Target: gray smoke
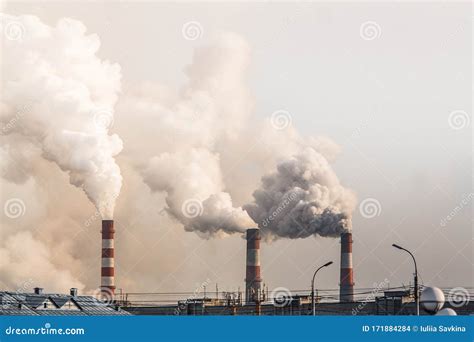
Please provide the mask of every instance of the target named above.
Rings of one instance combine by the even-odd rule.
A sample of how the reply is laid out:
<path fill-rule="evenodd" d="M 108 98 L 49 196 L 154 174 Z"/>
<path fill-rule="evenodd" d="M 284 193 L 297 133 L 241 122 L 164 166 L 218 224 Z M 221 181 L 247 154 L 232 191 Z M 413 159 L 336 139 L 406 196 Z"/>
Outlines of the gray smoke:
<path fill-rule="evenodd" d="M 278 237 L 297 238 L 305 238 L 311 235 L 318 235 L 326 237 L 334 237 L 351 228 L 351 214 L 354 208 L 356 200 L 353 192 L 343 187 L 340 183 L 335 173 L 324 156 L 313 148 L 309 147 L 304 149 L 298 154 L 278 164 L 277 170 L 263 177 L 261 187 L 253 192 L 254 202 L 243 207 L 252 219 L 257 222 L 263 234 L 270 238 Z"/>
<path fill-rule="evenodd" d="M 267 237 L 306 237 L 310 235 L 335 236 L 350 226 L 350 214 L 355 202 L 353 194 L 341 186 L 327 160 L 333 160 L 340 150 L 336 144 L 327 138 L 302 138 L 290 124 L 283 130 L 274 128 L 277 123 L 271 120 L 257 121 L 253 116 L 253 99 L 248 92 L 245 77 L 250 58 L 250 48 L 242 38 L 233 34 L 224 34 L 210 44 L 196 50 L 192 63 L 185 69 L 188 81 L 180 92 L 174 96 L 158 88 L 152 89 L 152 93 L 134 93 L 119 107 L 121 112 L 132 112 L 148 120 L 154 119 L 154 138 L 159 140 L 156 149 L 164 149 L 151 155 L 147 162 L 138 166 L 144 181 L 153 192 L 166 194 L 166 212 L 179 221 L 187 231 L 193 231 L 204 237 L 243 232 L 257 223 Z M 255 203 L 239 207 L 228 188 L 232 188 L 235 192 L 244 189 L 248 191 L 241 203 L 248 203 L 248 197 L 257 184 L 240 183 L 233 178 L 225 179 L 225 173 L 239 165 L 242 155 L 246 162 L 262 163 L 262 159 L 275 161 L 282 160 L 276 173 L 264 177 L 262 187 L 254 192 Z M 259 138 L 249 149 L 255 155 L 251 156 L 245 143 Z M 145 147 L 136 152 L 142 157 Z"/>

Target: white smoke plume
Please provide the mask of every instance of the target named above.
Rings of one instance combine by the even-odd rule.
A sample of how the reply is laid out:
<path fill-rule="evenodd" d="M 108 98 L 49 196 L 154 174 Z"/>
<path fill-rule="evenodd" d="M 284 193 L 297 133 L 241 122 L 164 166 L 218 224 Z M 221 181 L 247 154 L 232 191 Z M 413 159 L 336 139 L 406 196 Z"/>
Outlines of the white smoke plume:
<path fill-rule="evenodd" d="M 147 168 L 143 171 L 144 181 L 155 191 L 163 191 L 167 193 L 166 201 L 169 213 L 182 222 L 186 230 L 200 232 L 206 235 L 214 235 L 221 231 L 226 233 L 241 232 L 252 223 L 246 212 L 239 208 L 234 208 L 230 195 L 222 190 L 223 186 L 219 161 L 217 155 L 205 149 L 193 149 L 187 152 L 170 154 L 164 153 L 159 156 L 152 158 Z"/>
<path fill-rule="evenodd" d="M 1 55 L 3 68 L 0 108 L 0 183 L 3 201 L 18 197 L 24 200 L 26 208 L 25 216 L 14 219 L 3 216 L 0 266 L 1 282 L 10 288 L 16 288 L 29 273 L 34 274 L 35 284 L 50 289 L 66 290 L 70 287 L 94 289 L 99 285 L 98 272 L 89 266 L 96 263 L 100 249 L 100 218 L 90 212 L 83 190 L 105 218 L 111 218 L 124 175 L 125 181 L 115 217 L 122 233 L 135 238 L 126 239 L 117 233 L 117 262 L 134 271 L 117 274 L 117 282 L 128 289 L 145 291 L 156 284 L 156 274 L 163 276 L 175 271 L 173 267 L 180 256 L 173 254 L 176 245 L 184 244 L 184 240 L 196 243 L 196 236 L 184 233 L 182 227 L 204 238 L 244 233 L 245 229 L 259 225 L 267 237 L 296 237 L 302 228 L 298 226 L 288 226 L 286 231 L 282 228 L 284 216 L 272 214 L 271 208 L 258 199 L 247 205 L 263 174 L 272 174 L 278 161 L 296 162 L 310 147 L 320 163 L 302 162 L 313 174 L 321 167 L 331 170 L 324 160 L 332 161 L 339 152 L 338 146 L 326 138 L 302 138 L 291 125 L 283 130 L 275 130 L 268 115 L 262 120 L 255 115 L 254 104 L 246 79 L 252 51 L 244 39 L 234 34 L 224 34 L 208 45 L 196 49 L 191 64 L 185 68 L 186 82 L 178 91 L 165 85 L 146 82 L 142 84 L 124 83 L 124 91 L 120 90 L 121 74 L 119 66 L 100 59 L 95 55 L 100 45 L 97 35 L 87 35 L 85 27 L 79 22 L 64 18 L 51 28 L 32 16 L 2 16 L 2 30 L 8 22 L 20 23 L 19 39 L 5 39 Z M 333 173 L 328 171 L 287 189 L 298 188 L 298 200 L 303 208 L 299 224 L 315 228 L 314 219 L 320 216 L 328 222 L 338 221 L 337 214 L 349 219 L 350 206 L 343 199 L 349 200 Z M 192 282 L 201 270 L 192 267 L 181 275 L 182 283 Z M 151 254 L 135 265 L 137 249 L 146 249 Z M 17 253 L 22 239 L 29 253 Z M 265 213 L 272 216 L 271 224 L 264 227 Z M 264 182 L 261 193 L 272 192 L 277 188 L 266 187 Z M 319 182 L 323 195 L 317 197 L 315 183 Z M 275 192 L 272 206 L 278 208 L 279 198 Z M 330 210 L 331 215 L 322 216 L 323 208 Z M 276 181 L 284 183 L 286 177 L 276 176 Z M 208 244 L 232 244 L 228 240 Z M 294 207 L 292 202 L 278 213 Z M 155 248 L 162 237 L 166 243 Z M 174 229 L 172 234 L 165 234 L 168 228 Z M 152 267 L 157 273 L 148 272 Z"/>
<path fill-rule="evenodd" d="M 309 146 L 293 157 L 278 164 L 277 170 L 263 177 L 261 187 L 253 192 L 254 202 L 243 207 L 261 229 L 263 235 L 270 237 L 305 238 L 311 235 L 318 235 L 328 237 L 337 237 L 343 232 L 351 228 L 351 214 L 357 201 L 353 192 L 343 187 L 324 156 Z"/>
<path fill-rule="evenodd" d="M 187 231 L 194 231 L 205 237 L 245 231 L 247 227 L 255 225 L 246 212 L 233 204 L 230 194 L 225 191 L 219 146 L 236 139 L 243 127 L 245 117 L 250 113 L 252 102 L 244 81 L 245 71 L 249 62 L 249 47 L 242 38 L 233 34 L 223 34 L 214 44 L 197 50 L 192 63 L 185 71 L 189 81 L 176 96 L 162 96 L 157 88 L 157 94 L 134 94 L 125 99 L 119 107 L 121 112 L 133 112 L 155 121 L 154 132 L 160 135 L 159 147 L 164 150 L 160 153 L 155 152 L 150 161 L 139 167 L 145 182 L 153 192 L 166 192 L 167 212 L 182 223 Z"/>
<path fill-rule="evenodd" d="M 1 15 L 2 36 L 5 37 L 2 52 L 2 73 L 1 85 L 0 122 L 3 126 L 2 135 L 21 137 L 39 147 L 44 158 L 55 163 L 58 167 L 69 175 L 70 183 L 84 190 L 87 196 L 105 218 L 112 218 L 116 198 L 120 191 L 122 180 L 119 167 L 113 158 L 122 150 L 122 140 L 115 134 L 109 136 L 108 131 L 113 121 L 113 110 L 120 88 L 120 67 L 98 58 L 95 54 L 101 45 L 97 35 L 87 35 L 85 26 L 80 22 L 69 19 L 61 19 L 55 27 L 46 26 L 35 16 L 19 16 Z M 2 147 L 2 153 L 14 152 L 14 147 Z M 3 32 L 16 27 L 16 32 Z M 3 173 L 8 176 L 8 170 L 3 166 Z M 10 37 L 13 33 L 17 33 L 14 38 Z M 22 181 L 21 177 L 17 176 L 17 180 Z"/>
<path fill-rule="evenodd" d="M 265 121 L 248 120 L 253 111 L 253 99 L 248 93 L 245 77 L 250 58 L 250 49 L 243 39 L 235 35 L 224 34 L 211 44 L 196 51 L 192 64 L 186 68 L 187 84 L 175 98 L 161 89 L 155 89 L 156 93 L 127 99 L 123 112 L 143 113 L 148 120 L 156 116 L 155 132 L 160 134 L 161 146 L 166 146 L 163 152 L 150 158 L 149 162 L 140 168 L 144 181 L 153 191 L 166 193 L 167 212 L 182 223 L 187 231 L 194 231 L 205 237 L 223 234 L 239 233 L 258 224 L 266 236 L 295 238 L 318 234 L 324 236 L 336 236 L 350 226 L 350 217 L 355 201 L 352 193 L 341 186 L 327 160 L 333 160 L 339 152 L 339 147 L 327 138 L 302 139 L 291 126 L 284 132 L 275 129 Z M 270 154 L 272 160 L 288 160 L 279 164 L 276 174 L 264 177 L 262 188 L 254 192 L 255 202 L 241 208 L 234 204 L 228 192 L 224 175 L 228 167 L 220 158 L 232 159 L 233 151 L 237 156 L 242 154 L 242 143 L 256 136 L 261 140 L 251 149 L 261 153 Z M 265 221 L 291 193 L 294 197 L 286 208 L 269 222 Z M 232 179 L 226 183 L 234 184 Z"/>

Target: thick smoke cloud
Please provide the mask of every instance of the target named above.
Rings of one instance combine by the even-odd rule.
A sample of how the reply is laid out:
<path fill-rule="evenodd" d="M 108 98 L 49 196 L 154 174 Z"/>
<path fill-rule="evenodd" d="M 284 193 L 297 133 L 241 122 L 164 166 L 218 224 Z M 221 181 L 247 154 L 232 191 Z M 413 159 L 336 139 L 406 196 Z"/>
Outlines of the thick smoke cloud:
<path fill-rule="evenodd" d="M 278 164 L 277 170 L 263 177 L 261 187 L 253 192 L 254 202 L 243 207 L 261 229 L 263 234 L 272 237 L 305 238 L 311 235 L 334 237 L 351 228 L 351 214 L 355 205 L 355 195 L 349 190 L 343 187 L 325 157 L 309 146 L 293 157 Z"/>
<path fill-rule="evenodd" d="M 46 26 L 38 18 L 3 16 L 3 22 L 20 22 L 24 30 L 21 40 L 5 40 L 2 52 L 2 76 L 0 169 L 3 204 L 8 198 L 17 197 L 25 201 L 26 214 L 16 219 L 3 216 L 0 260 L 1 282 L 5 288 L 17 289 L 32 273 L 35 285 L 51 290 L 65 291 L 70 287 L 92 290 L 99 285 L 100 217 L 92 212 L 83 190 L 104 217 L 111 217 L 117 195 L 121 192 L 114 217 L 117 224 L 117 262 L 131 273 L 117 273 L 117 282 L 128 290 L 146 291 L 175 270 L 179 257 L 174 252 L 179 244 L 184 249 L 198 239 L 190 231 L 204 238 L 243 234 L 246 228 L 259 226 L 268 238 L 301 236 L 299 224 L 284 226 L 284 211 L 290 209 L 300 224 L 320 235 L 332 235 L 314 228 L 316 219 L 326 220 L 332 232 L 337 222 L 346 230 L 351 206 L 344 203 L 343 191 L 331 170 L 297 184 L 284 186 L 287 178 L 274 171 L 278 163 L 297 163 L 299 156 L 317 155 L 316 161 L 300 162 L 314 173 L 338 155 L 339 147 L 327 138 L 304 138 L 290 125 L 284 129 L 275 129 L 268 112 L 264 120 L 255 115 L 254 104 L 246 79 L 252 51 L 244 39 L 234 34 L 225 34 L 195 50 L 192 61 L 184 70 L 187 80 L 180 89 L 149 82 L 134 84 L 126 81 L 121 93 L 119 66 L 97 58 L 96 53 L 100 45 L 97 35 L 87 35 L 83 24 L 69 19 L 60 20 L 55 27 Z M 169 283 L 169 289 L 191 283 L 202 274 L 199 268 L 191 268 L 179 275 L 182 282 Z M 269 187 L 259 182 L 263 174 L 274 175 L 280 186 Z M 278 210 L 279 201 L 285 203 L 284 188 L 288 194 L 290 204 Z M 261 196 L 251 203 L 251 194 L 260 186 Z M 147 250 L 147 257 L 137 259 L 137 250 Z M 18 252 L 19 241 L 23 241 L 28 253 Z M 264 193 L 273 193 L 274 198 L 266 203 Z M 208 243 L 208 245 L 230 244 L 229 240 Z M 232 273 L 232 284 L 240 280 L 240 275 Z M 213 253 L 212 249 L 203 248 L 202 253 Z M 121 190 L 122 172 L 126 180 Z M 298 179 L 297 173 L 286 177 Z M 297 194 L 299 206 L 293 205 Z M 162 239 L 166 244 L 154 245 Z M 111 127 L 117 134 L 109 134 Z"/>
<path fill-rule="evenodd" d="M 250 49 L 243 39 L 234 35 L 223 35 L 210 45 L 197 49 L 192 64 L 185 69 L 189 81 L 177 97 L 172 99 L 155 96 L 145 97 L 149 103 L 145 102 L 143 96 L 128 100 L 126 111 L 137 113 L 147 108 L 154 108 L 146 117 L 157 116 L 156 130 L 164 135 L 159 139 L 168 150 L 151 158 L 141 169 L 144 181 L 152 191 L 166 193 L 167 212 L 184 225 L 185 229 L 206 237 L 221 234 L 241 233 L 246 229 L 258 225 L 267 236 L 296 238 L 317 234 L 323 236 L 336 236 L 350 226 L 350 217 L 355 201 L 352 193 L 341 186 L 327 160 L 333 160 L 339 152 L 339 147 L 327 138 L 302 138 L 290 125 L 284 132 L 275 128 L 275 123 L 250 119 L 253 109 L 253 99 L 248 93 L 245 77 L 250 58 Z M 230 163 L 239 164 L 239 158 L 249 152 L 239 146 L 257 136 L 259 141 L 250 149 L 266 155 L 258 157 L 283 161 L 275 174 L 264 177 L 262 188 L 254 192 L 255 203 L 247 204 L 242 208 L 235 205 L 225 187 L 234 183 L 232 179 L 224 180 L 224 174 L 230 167 L 222 162 L 221 157 L 234 160 Z M 268 225 L 262 224 L 282 203 L 291 193 L 293 198 L 285 209 L 285 215 L 281 209 Z M 175 141 L 170 144 L 168 138 Z"/>
<path fill-rule="evenodd" d="M 167 193 L 166 202 L 168 206 L 168 213 L 182 222 L 186 230 L 199 232 L 205 235 L 214 235 L 220 231 L 227 233 L 241 232 L 252 223 L 246 212 L 239 208 L 234 208 L 230 195 L 222 190 L 223 186 L 218 156 L 207 149 L 193 149 L 188 152 L 170 154 L 165 152 L 159 156 L 152 158 L 148 166 L 143 172 L 145 182 L 155 191 L 163 191 Z"/>
<path fill-rule="evenodd" d="M 96 35 L 87 35 L 85 26 L 80 22 L 69 19 L 61 19 L 54 28 L 43 24 L 38 18 L 31 16 L 23 16 L 17 17 L 2 15 L 3 30 L 17 30 L 15 39 L 4 39 L 2 54 L 2 78 L 1 82 L 2 96 L 0 106 L 0 121 L 3 127 L 2 135 L 24 138 L 41 149 L 43 157 L 53 162 L 69 175 L 70 183 L 82 189 L 104 217 L 112 217 L 116 198 L 120 191 L 122 180 L 119 167 L 113 158 L 122 150 L 122 140 L 115 134 L 109 135 L 108 130 L 113 121 L 113 109 L 120 86 L 120 66 L 98 59 L 96 53 L 100 46 L 100 41 Z M 15 147 L 4 145 L 0 153 L 15 153 Z M 9 175 L 10 179 L 24 182 L 24 177 Z M 7 166 L 3 166 L 3 173 L 8 176 Z M 2 32 L 6 37 L 13 32 Z"/>
<path fill-rule="evenodd" d="M 240 37 L 233 34 L 223 34 L 212 45 L 196 50 L 192 64 L 185 69 L 188 81 L 176 97 L 163 99 L 159 93 L 145 96 L 136 95 L 125 100 L 119 111 L 138 113 L 151 119 L 156 118 L 154 129 L 160 137 L 161 146 L 166 146 L 166 150 L 151 157 L 149 161 L 139 166 L 144 181 L 153 192 L 166 192 L 167 212 L 184 225 L 186 231 L 195 231 L 204 237 L 241 232 L 254 224 L 246 212 L 233 204 L 230 194 L 225 191 L 219 146 L 234 141 L 241 131 L 252 106 L 251 98 L 245 84 L 245 73 L 250 57 L 250 50 L 246 42 Z"/>

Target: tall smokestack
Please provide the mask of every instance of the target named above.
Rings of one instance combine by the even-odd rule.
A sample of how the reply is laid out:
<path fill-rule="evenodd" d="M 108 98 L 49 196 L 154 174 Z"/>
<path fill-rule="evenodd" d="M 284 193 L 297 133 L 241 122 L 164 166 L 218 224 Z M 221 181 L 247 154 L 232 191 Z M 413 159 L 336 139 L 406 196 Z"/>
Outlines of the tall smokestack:
<path fill-rule="evenodd" d="M 354 299 L 354 284 L 353 277 L 352 254 L 352 233 L 348 232 L 341 234 L 341 254 L 340 277 L 340 302 L 352 302 Z"/>
<path fill-rule="evenodd" d="M 262 280 L 260 270 L 260 242 L 261 238 L 260 233 L 260 229 L 252 228 L 247 230 L 246 235 L 247 242 L 246 269 L 246 303 L 252 303 L 258 298 L 261 287 Z"/>
<path fill-rule="evenodd" d="M 109 298 L 113 295 L 115 290 L 114 275 L 114 220 L 102 220 L 102 238 L 101 281 L 101 292 L 103 296 Z"/>

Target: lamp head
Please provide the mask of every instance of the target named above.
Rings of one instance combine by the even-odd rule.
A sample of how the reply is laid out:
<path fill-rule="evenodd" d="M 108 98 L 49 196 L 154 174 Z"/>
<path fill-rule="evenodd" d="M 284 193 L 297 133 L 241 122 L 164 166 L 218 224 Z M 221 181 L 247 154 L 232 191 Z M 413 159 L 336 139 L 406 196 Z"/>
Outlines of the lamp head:
<path fill-rule="evenodd" d="M 326 267 L 334 263 L 332 262 L 334 261 L 331 261 L 327 262 L 327 263 L 322 266 L 325 267 Z"/>

